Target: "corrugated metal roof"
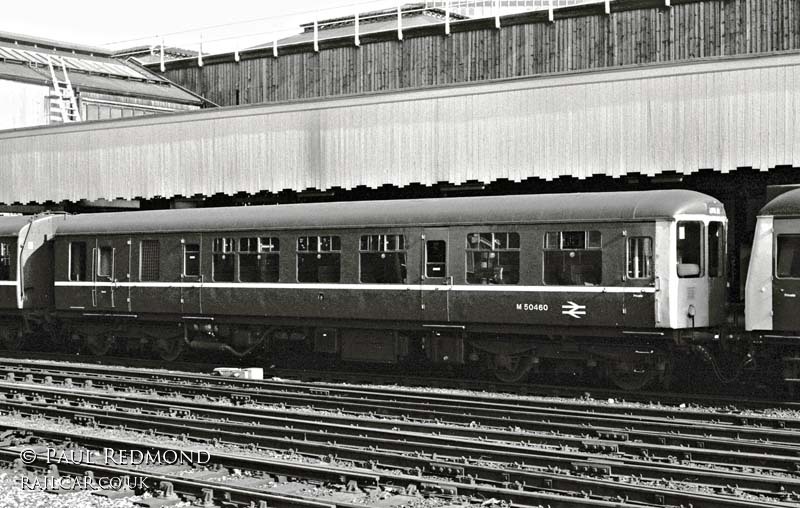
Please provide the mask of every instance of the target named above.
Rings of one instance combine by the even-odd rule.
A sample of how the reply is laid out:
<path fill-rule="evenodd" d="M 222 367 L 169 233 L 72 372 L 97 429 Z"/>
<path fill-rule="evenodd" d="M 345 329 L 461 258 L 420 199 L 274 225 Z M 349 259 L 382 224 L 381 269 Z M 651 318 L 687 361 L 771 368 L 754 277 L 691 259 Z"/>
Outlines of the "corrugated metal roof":
<path fill-rule="evenodd" d="M 47 56 L 59 57 L 53 62 L 57 70 L 57 76 L 61 76 L 60 62 L 62 58 L 67 65 L 69 77 L 73 85 L 91 91 L 134 96 L 199 105 L 203 101 L 199 97 L 171 83 L 161 76 L 141 66 L 122 60 L 113 58 L 106 52 L 95 54 L 86 52 L 88 48 L 80 47 L 80 51 L 70 51 L 68 46 L 62 43 L 49 49 L 50 45 L 43 42 L 40 47 L 34 46 L 34 38 L 0 32 L 0 74 L 10 79 L 18 79 L 51 85 L 51 80 Z M 19 38 L 26 44 L 15 44 L 13 37 Z"/>
<path fill-rule="evenodd" d="M 200 105 L 203 101 L 196 96 L 176 86 L 163 83 L 151 83 L 140 81 L 119 79 L 96 75 L 73 73 L 69 73 L 72 84 L 82 90 L 102 92 L 171 101 Z"/>
<path fill-rule="evenodd" d="M 18 80 L 36 83 L 36 84 L 49 85 L 50 80 L 46 78 L 41 74 L 36 71 L 25 64 L 5 62 L 0 59 L 0 78 L 5 78 L 13 80 Z"/>
<path fill-rule="evenodd" d="M 21 34 L 4 31 L 0 31 L 0 43 L 5 42 L 9 42 L 13 44 L 15 42 L 30 46 L 36 45 L 46 48 L 74 51 L 87 55 L 109 56 L 110 52 L 104 48 L 51 39 L 39 36 L 25 34 Z"/>
<path fill-rule="evenodd" d="M 524 195 L 333 203 L 148 211 L 90 214 L 67 216 L 64 222 L 58 222 L 58 235 L 77 234 L 117 234 L 198 232 L 205 231 L 254 230 L 258 231 L 303 228 L 321 228 L 420 226 L 557 222 L 582 222 L 627 221 L 671 218 L 679 214 L 707 214 L 710 206 L 722 209 L 722 203 L 709 196 L 686 189 L 657 191 L 537 195 Z"/>
<path fill-rule="evenodd" d="M 638 67 L 319 100 L 230 108 L 0 133 L 0 202 L 184 196 L 341 187 L 450 183 L 538 178 L 549 180 L 568 175 L 583 179 L 597 174 L 618 177 L 632 173 L 652 176 L 668 170 L 686 175 L 707 167 L 724 172 L 743 166 L 766 170 L 779 165 L 800 166 L 800 53 L 756 57 L 719 59 L 690 64 Z"/>

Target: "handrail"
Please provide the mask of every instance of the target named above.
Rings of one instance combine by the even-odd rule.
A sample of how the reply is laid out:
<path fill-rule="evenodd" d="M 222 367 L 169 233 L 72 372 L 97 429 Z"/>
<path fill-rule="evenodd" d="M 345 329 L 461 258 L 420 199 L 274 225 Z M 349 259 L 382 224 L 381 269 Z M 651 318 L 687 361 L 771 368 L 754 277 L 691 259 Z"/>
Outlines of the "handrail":
<path fill-rule="evenodd" d="M 525 12 L 548 11 L 548 19 L 552 22 L 554 18 L 554 11 L 560 8 L 591 4 L 605 4 L 605 14 L 610 14 L 611 0 L 427 0 L 423 3 L 403 5 L 401 0 L 393 7 L 387 8 L 387 1 L 374 0 L 330 7 L 326 9 L 279 15 L 232 23 L 214 25 L 193 31 L 185 30 L 173 34 L 181 37 L 172 40 L 168 39 L 170 34 L 116 42 L 155 41 L 150 44 L 152 54 L 159 53 L 163 71 L 166 47 L 196 48 L 200 52 L 195 56 L 179 58 L 171 61 L 184 61 L 194 59 L 202 66 L 203 58 L 232 54 L 236 62 L 240 61 L 244 41 L 250 40 L 250 49 L 271 49 L 274 57 L 279 56 L 282 47 L 298 44 L 290 42 L 281 44 L 282 40 L 299 34 L 291 21 L 301 15 L 308 15 L 310 20 L 300 25 L 304 33 L 312 33 L 312 39 L 301 43 L 313 42 L 314 51 L 319 51 L 319 41 L 324 38 L 324 31 L 345 24 L 353 29 L 353 45 L 359 47 L 365 34 L 378 32 L 369 30 L 369 24 L 382 20 L 395 22 L 397 39 L 402 40 L 407 18 L 416 14 L 427 13 L 438 21 L 430 22 L 426 26 L 441 26 L 443 35 L 450 35 L 453 25 L 478 19 L 491 19 L 497 29 L 501 27 L 501 16 Z M 326 12 L 336 12 L 350 7 L 357 7 L 351 14 L 335 16 L 322 20 L 318 19 Z M 244 33 L 233 29 L 258 22 L 259 30 Z M 207 35 L 221 30 L 235 31 L 235 34 L 222 34 L 216 37 Z M 202 50 L 215 45 L 222 48 L 216 51 Z M 379 31 L 388 30 L 384 24 Z M 669 6 L 669 0 L 665 0 L 665 6 Z M 267 30 L 262 29 L 265 24 L 269 26 Z"/>

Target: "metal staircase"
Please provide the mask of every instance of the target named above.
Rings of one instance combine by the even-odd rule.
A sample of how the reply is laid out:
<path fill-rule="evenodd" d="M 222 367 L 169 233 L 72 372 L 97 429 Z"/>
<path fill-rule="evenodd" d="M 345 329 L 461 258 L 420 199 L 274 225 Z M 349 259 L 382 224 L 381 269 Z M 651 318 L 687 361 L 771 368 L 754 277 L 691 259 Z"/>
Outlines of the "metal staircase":
<path fill-rule="evenodd" d="M 65 61 L 61 57 L 55 56 L 47 56 L 48 64 L 53 85 L 54 93 L 50 97 L 50 119 L 51 123 L 69 123 L 81 121 L 80 112 L 78 108 L 76 96 L 68 75 Z M 57 77 L 56 70 L 59 64 L 63 77 L 60 81 Z"/>

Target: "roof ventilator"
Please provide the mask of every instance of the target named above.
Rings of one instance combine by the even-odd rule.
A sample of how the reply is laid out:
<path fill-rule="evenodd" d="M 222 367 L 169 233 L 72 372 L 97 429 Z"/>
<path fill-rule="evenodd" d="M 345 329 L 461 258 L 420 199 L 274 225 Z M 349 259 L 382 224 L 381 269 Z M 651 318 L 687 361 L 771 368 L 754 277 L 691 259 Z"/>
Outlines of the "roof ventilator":
<path fill-rule="evenodd" d="M 54 94 L 50 96 L 50 117 L 51 123 L 68 123 L 81 121 L 80 113 L 77 104 L 77 100 L 67 72 L 66 63 L 62 57 L 48 55 L 47 60 L 50 72 Z M 59 64 L 63 75 L 63 79 L 59 80 L 56 75 L 56 69 Z"/>

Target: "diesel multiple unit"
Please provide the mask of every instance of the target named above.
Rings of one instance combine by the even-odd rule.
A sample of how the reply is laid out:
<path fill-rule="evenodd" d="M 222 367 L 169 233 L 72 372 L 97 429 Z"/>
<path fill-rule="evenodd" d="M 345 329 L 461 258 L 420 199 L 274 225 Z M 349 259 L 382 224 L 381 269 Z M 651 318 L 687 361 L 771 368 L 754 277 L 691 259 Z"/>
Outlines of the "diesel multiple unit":
<path fill-rule="evenodd" d="M 800 191 L 785 193 L 765 208 L 759 219 L 747 287 L 746 332 L 731 325 L 726 302 L 726 215 L 720 201 L 685 189 L 641 192 L 512 196 L 242 207 L 0 218 L 0 334 L 7 347 L 19 347 L 26 335 L 39 328 L 100 355 L 116 350 L 151 352 L 166 360 L 176 360 L 186 348 L 223 351 L 236 356 L 289 354 L 344 361 L 391 363 L 428 361 L 488 368 L 501 380 L 523 380 L 532 369 L 568 365 L 596 369 L 624 387 L 635 388 L 664 375 L 679 355 L 698 350 L 712 363 L 723 352 L 750 363 L 768 343 L 781 344 L 781 359 L 792 365 L 791 341 L 800 327 L 795 305 L 800 289 Z"/>

